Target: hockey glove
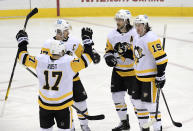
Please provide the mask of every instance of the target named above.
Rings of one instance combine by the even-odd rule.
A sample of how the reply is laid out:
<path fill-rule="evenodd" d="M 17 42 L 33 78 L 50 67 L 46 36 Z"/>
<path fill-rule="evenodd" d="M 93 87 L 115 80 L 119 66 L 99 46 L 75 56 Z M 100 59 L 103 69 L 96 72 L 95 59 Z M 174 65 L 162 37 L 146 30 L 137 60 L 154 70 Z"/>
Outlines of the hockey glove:
<path fill-rule="evenodd" d="M 122 55 L 127 51 L 128 47 L 126 42 L 122 43 L 119 42 L 115 44 L 114 51 L 120 55 Z"/>
<path fill-rule="evenodd" d="M 92 53 L 93 51 L 93 62 L 94 64 L 98 64 L 100 61 L 100 56 L 93 47 Z"/>
<path fill-rule="evenodd" d="M 130 49 L 126 51 L 122 56 L 125 58 L 131 58 L 129 59 L 134 60 L 133 51 Z"/>
<path fill-rule="evenodd" d="M 20 47 L 24 45 L 27 45 L 28 43 L 28 36 L 26 32 L 22 30 L 21 30 L 17 33 L 16 38 L 17 42 L 18 40 L 18 47 Z"/>
<path fill-rule="evenodd" d="M 106 56 L 105 59 L 106 63 L 109 67 L 113 67 L 116 66 L 117 62 L 117 59 L 112 55 L 108 55 L 110 56 Z"/>
<path fill-rule="evenodd" d="M 160 76 L 156 76 L 155 79 L 155 83 L 157 88 L 163 88 L 165 83 L 165 74 L 164 74 Z"/>
<path fill-rule="evenodd" d="M 86 45 L 94 45 L 93 40 L 92 42 L 92 38 L 93 32 L 91 28 L 82 28 L 81 35 L 83 43 L 84 45 L 88 44 Z"/>

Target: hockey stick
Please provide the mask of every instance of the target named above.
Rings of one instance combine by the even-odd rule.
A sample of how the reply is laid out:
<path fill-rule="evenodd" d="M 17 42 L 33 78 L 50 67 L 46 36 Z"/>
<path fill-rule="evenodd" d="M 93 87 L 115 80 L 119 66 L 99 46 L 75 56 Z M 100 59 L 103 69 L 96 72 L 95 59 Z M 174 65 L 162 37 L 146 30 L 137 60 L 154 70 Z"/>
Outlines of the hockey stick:
<path fill-rule="evenodd" d="M 5 104 L 8 98 L 9 93 L 12 82 L 12 81 L 14 74 L 15 68 L 17 63 L 18 51 L 17 49 L 17 52 L 14 63 L 11 75 L 8 86 L 7 91 L 5 96 L 5 100 L 3 104 L 2 110 L 0 116 L 1 118 L 3 116 L 5 107 Z M 25 31 L 28 21 L 31 17 L 37 13 L 38 13 L 38 9 L 36 8 L 34 8 L 26 17 L 24 26 L 23 30 Z"/>
<path fill-rule="evenodd" d="M 178 127 L 182 127 L 182 123 L 178 122 L 175 122 L 172 117 L 171 114 L 170 110 L 168 105 L 164 94 L 162 89 L 161 88 L 161 93 L 164 100 L 164 102 L 166 106 L 171 120 L 174 126 Z M 165 35 L 163 39 L 163 49 L 165 49 L 165 45 L 166 33 L 164 33 Z"/>
<path fill-rule="evenodd" d="M 167 108 L 167 111 L 168 111 L 170 118 L 174 126 L 176 126 L 176 127 L 182 127 L 182 123 L 179 122 L 175 122 L 172 117 L 172 119 L 171 113 L 164 94 L 162 89 L 161 89 L 161 93 L 164 100 L 164 102 Z M 165 49 L 165 40 L 166 40 L 166 33 L 164 33 L 165 35 L 163 39 L 163 49 Z M 165 25 L 166 26 L 166 25 Z M 165 28 L 166 28 L 166 27 Z M 166 30 L 166 29 L 165 29 Z"/>
<path fill-rule="evenodd" d="M 92 116 L 84 114 L 81 110 L 79 110 L 76 106 L 72 105 L 72 107 L 76 110 L 82 115 L 89 120 L 101 120 L 105 118 L 106 117 L 102 114 L 100 115 L 96 115 Z M 25 65 L 24 67 L 37 78 L 37 74 L 35 73 L 27 67 Z"/>
<path fill-rule="evenodd" d="M 101 120 L 105 118 L 105 116 L 103 114 L 99 115 L 92 116 L 84 114 L 81 110 L 79 110 L 76 106 L 72 105 L 73 108 L 78 111 L 78 113 L 82 114 L 83 116 L 89 120 Z"/>
<path fill-rule="evenodd" d="M 169 106 L 168 105 L 164 94 L 162 90 L 161 89 L 161 93 L 163 97 L 164 101 L 168 111 L 169 115 L 174 126 L 178 127 L 182 127 L 182 123 L 178 122 L 175 122 L 172 117 L 171 114 L 170 109 L 169 111 Z"/>

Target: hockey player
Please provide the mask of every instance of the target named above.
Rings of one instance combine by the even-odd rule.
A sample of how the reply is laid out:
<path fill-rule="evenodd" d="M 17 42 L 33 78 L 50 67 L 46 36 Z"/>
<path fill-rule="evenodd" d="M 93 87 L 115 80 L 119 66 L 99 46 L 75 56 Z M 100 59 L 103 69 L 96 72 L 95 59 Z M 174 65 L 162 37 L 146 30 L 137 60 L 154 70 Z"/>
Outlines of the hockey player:
<path fill-rule="evenodd" d="M 134 39 L 138 36 L 135 29 L 133 27 L 130 23 L 131 15 L 131 13 L 127 10 L 120 10 L 116 13 L 115 18 L 117 25 L 117 29 L 115 29 L 108 34 L 108 35 L 105 52 L 106 52 L 104 56 L 106 63 L 109 67 L 113 67 L 113 69 L 111 81 L 111 86 L 112 98 L 114 102 L 115 106 L 117 112 L 121 122 L 120 122 L 119 126 L 115 127 L 112 131 L 122 131 L 129 130 L 130 128 L 129 119 L 127 113 L 127 106 L 125 102 L 125 94 L 127 91 L 130 96 L 132 92 L 132 88 L 135 86 L 136 82 L 135 71 L 134 72 L 133 48 L 132 43 Z"/>
<path fill-rule="evenodd" d="M 65 43 L 66 47 L 66 53 L 69 55 L 74 55 L 79 58 L 81 58 L 82 57 L 83 49 L 84 51 L 83 47 L 78 40 L 73 37 L 69 35 L 69 30 L 71 29 L 71 25 L 66 21 L 62 19 L 58 19 L 55 24 L 55 28 L 56 36 L 46 41 L 41 50 L 41 53 L 51 55 L 50 52 L 50 46 L 49 41 L 54 39 L 63 41 Z M 79 77 L 79 73 L 78 73 L 74 76 L 73 83 L 73 98 L 75 102 L 74 105 L 77 107 L 86 114 L 88 114 L 86 101 L 87 97 L 86 91 L 85 90 Z M 90 131 L 90 129 L 88 125 L 88 120 L 82 115 L 78 112 L 77 112 L 80 122 L 82 131 Z M 100 55 L 93 49 L 93 56 L 90 57 L 93 57 L 93 62 L 95 63 L 99 63 L 100 59 Z M 82 37 L 83 42 L 87 40 L 88 40 L 87 37 L 91 37 L 90 39 L 92 39 L 92 33 L 93 34 L 92 30 L 88 30 Z"/>
<path fill-rule="evenodd" d="M 152 32 L 150 26 L 149 27 L 148 17 L 145 15 L 140 15 L 138 16 L 137 16 L 134 22 L 136 30 L 140 37 L 138 39 L 134 44 L 135 60 L 135 66 L 137 81 L 137 85 L 133 92 L 132 96 L 134 100 L 134 104 L 135 106 L 138 111 L 138 117 L 140 125 L 142 131 L 147 131 L 151 130 L 149 128 L 145 129 L 142 128 L 143 125 L 148 122 L 149 116 L 151 117 L 149 118 L 155 118 L 156 106 L 156 102 L 157 88 L 163 88 L 163 87 L 165 83 L 165 69 L 168 61 L 167 56 L 162 47 L 162 45 L 160 40 L 156 34 Z M 159 111 L 158 113 L 157 120 L 158 121 L 153 124 L 154 130 L 155 131 L 162 131 L 161 120 L 161 115 Z"/>
<path fill-rule="evenodd" d="M 18 57 L 20 62 L 26 66 L 34 68 L 36 70 L 39 81 L 39 97 L 38 101 L 40 109 L 39 108 L 40 122 L 40 126 L 42 131 L 53 131 L 54 119 L 56 120 L 57 126 L 59 131 L 71 131 L 72 127 L 72 111 L 71 106 L 73 103 L 73 78 L 76 73 L 82 69 L 87 68 L 88 64 L 92 62 L 91 56 L 93 55 L 92 51 L 92 47 L 93 43 L 91 39 L 91 34 L 88 35 L 89 32 L 93 30 L 89 29 L 84 29 L 83 27 L 82 34 L 83 37 L 87 37 L 86 41 L 87 42 L 83 41 L 84 46 L 84 50 L 82 54 L 81 53 L 81 58 L 74 58 L 73 56 L 65 55 L 63 56 L 64 47 L 64 43 L 62 41 L 54 40 L 50 40 L 50 50 L 51 56 L 43 54 L 35 57 L 28 54 L 27 49 L 28 41 L 28 37 L 27 33 L 22 30 L 19 31 L 16 36 L 17 42 L 18 40 L 19 53 Z"/>

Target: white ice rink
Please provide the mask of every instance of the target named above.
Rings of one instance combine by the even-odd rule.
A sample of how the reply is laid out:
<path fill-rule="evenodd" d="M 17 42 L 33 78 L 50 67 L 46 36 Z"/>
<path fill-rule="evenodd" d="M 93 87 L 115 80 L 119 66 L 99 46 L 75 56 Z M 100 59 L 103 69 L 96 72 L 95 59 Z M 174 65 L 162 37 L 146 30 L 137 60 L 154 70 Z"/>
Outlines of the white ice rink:
<path fill-rule="evenodd" d="M 183 128 L 178 128 L 174 127 L 171 122 L 162 98 L 160 105 L 162 113 L 163 131 L 193 131 L 193 71 L 193 18 L 179 18 L 151 17 L 150 20 L 153 31 L 157 33 L 161 38 L 163 33 L 164 23 L 168 25 L 167 31 L 166 50 L 169 59 L 169 63 L 167 67 L 166 74 L 167 81 L 163 90 L 167 99 L 172 115 L 175 121 L 179 121 L 183 123 Z M 38 81 L 29 72 L 24 69 L 21 65 L 17 64 L 8 100 L 6 105 L 4 117 L 0 118 L 0 131 L 39 131 L 39 117 L 38 112 L 39 110 L 37 101 L 38 89 Z M 110 86 L 111 72 L 112 68 L 107 67 L 103 58 L 100 63 L 101 64 L 95 65 L 93 64 L 86 69 L 80 72 L 80 77 L 88 95 L 87 104 L 88 102 L 88 108 L 90 115 L 105 114 L 106 118 L 101 121 L 88 121 L 92 131 L 109 131 L 119 123 L 119 120 L 115 110 L 113 102 L 111 98 Z M 12 69 L 17 49 L 17 44 L 15 36 L 18 31 L 23 28 L 24 19 L 11 19 L 7 20 L 0 20 L 0 111 L 2 106 Z M 102 18 L 65 18 L 71 23 L 72 27 L 71 34 L 81 40 L 80 33 L 82 26 L 91 27 L 94 32 L 94 36 L 95 47 L 103 57 L 106 43 L 106 37 L 109 31 L 111 31 L 116 25 L 112 17 L 106 18 Z M 56 18 L 52 18 L 50 19 L 30 19 L 26 30 L 29 36 L 30 42 L 28 50 L 32 55 L 39 55 L 41 47 L 45 41 L 54 35 L 53 23 L 55 22 Z M 130 116 L 131 131 L 139 131 L 138 123 L 127 95 L 126 97 L 126 101 L 128 105 L 128 112 Z M 74 117 L 76 130 L 80 131 L 80 125 L 74 110 Z"/>

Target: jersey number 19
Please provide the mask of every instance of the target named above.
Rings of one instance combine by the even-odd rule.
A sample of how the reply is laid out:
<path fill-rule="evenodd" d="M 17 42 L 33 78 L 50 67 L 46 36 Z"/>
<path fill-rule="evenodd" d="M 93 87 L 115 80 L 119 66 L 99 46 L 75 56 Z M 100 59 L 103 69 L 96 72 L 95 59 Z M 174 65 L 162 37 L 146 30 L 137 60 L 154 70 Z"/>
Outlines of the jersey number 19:
<path fill-rule="evenodd" d="M 162 48 L 160 43 L 159 43 L 157 44 L 155 45 L 157 46 L 153 45 L 152 46 L 152 47 L 154 51 L 155 52 L 160 51 Z"/>

